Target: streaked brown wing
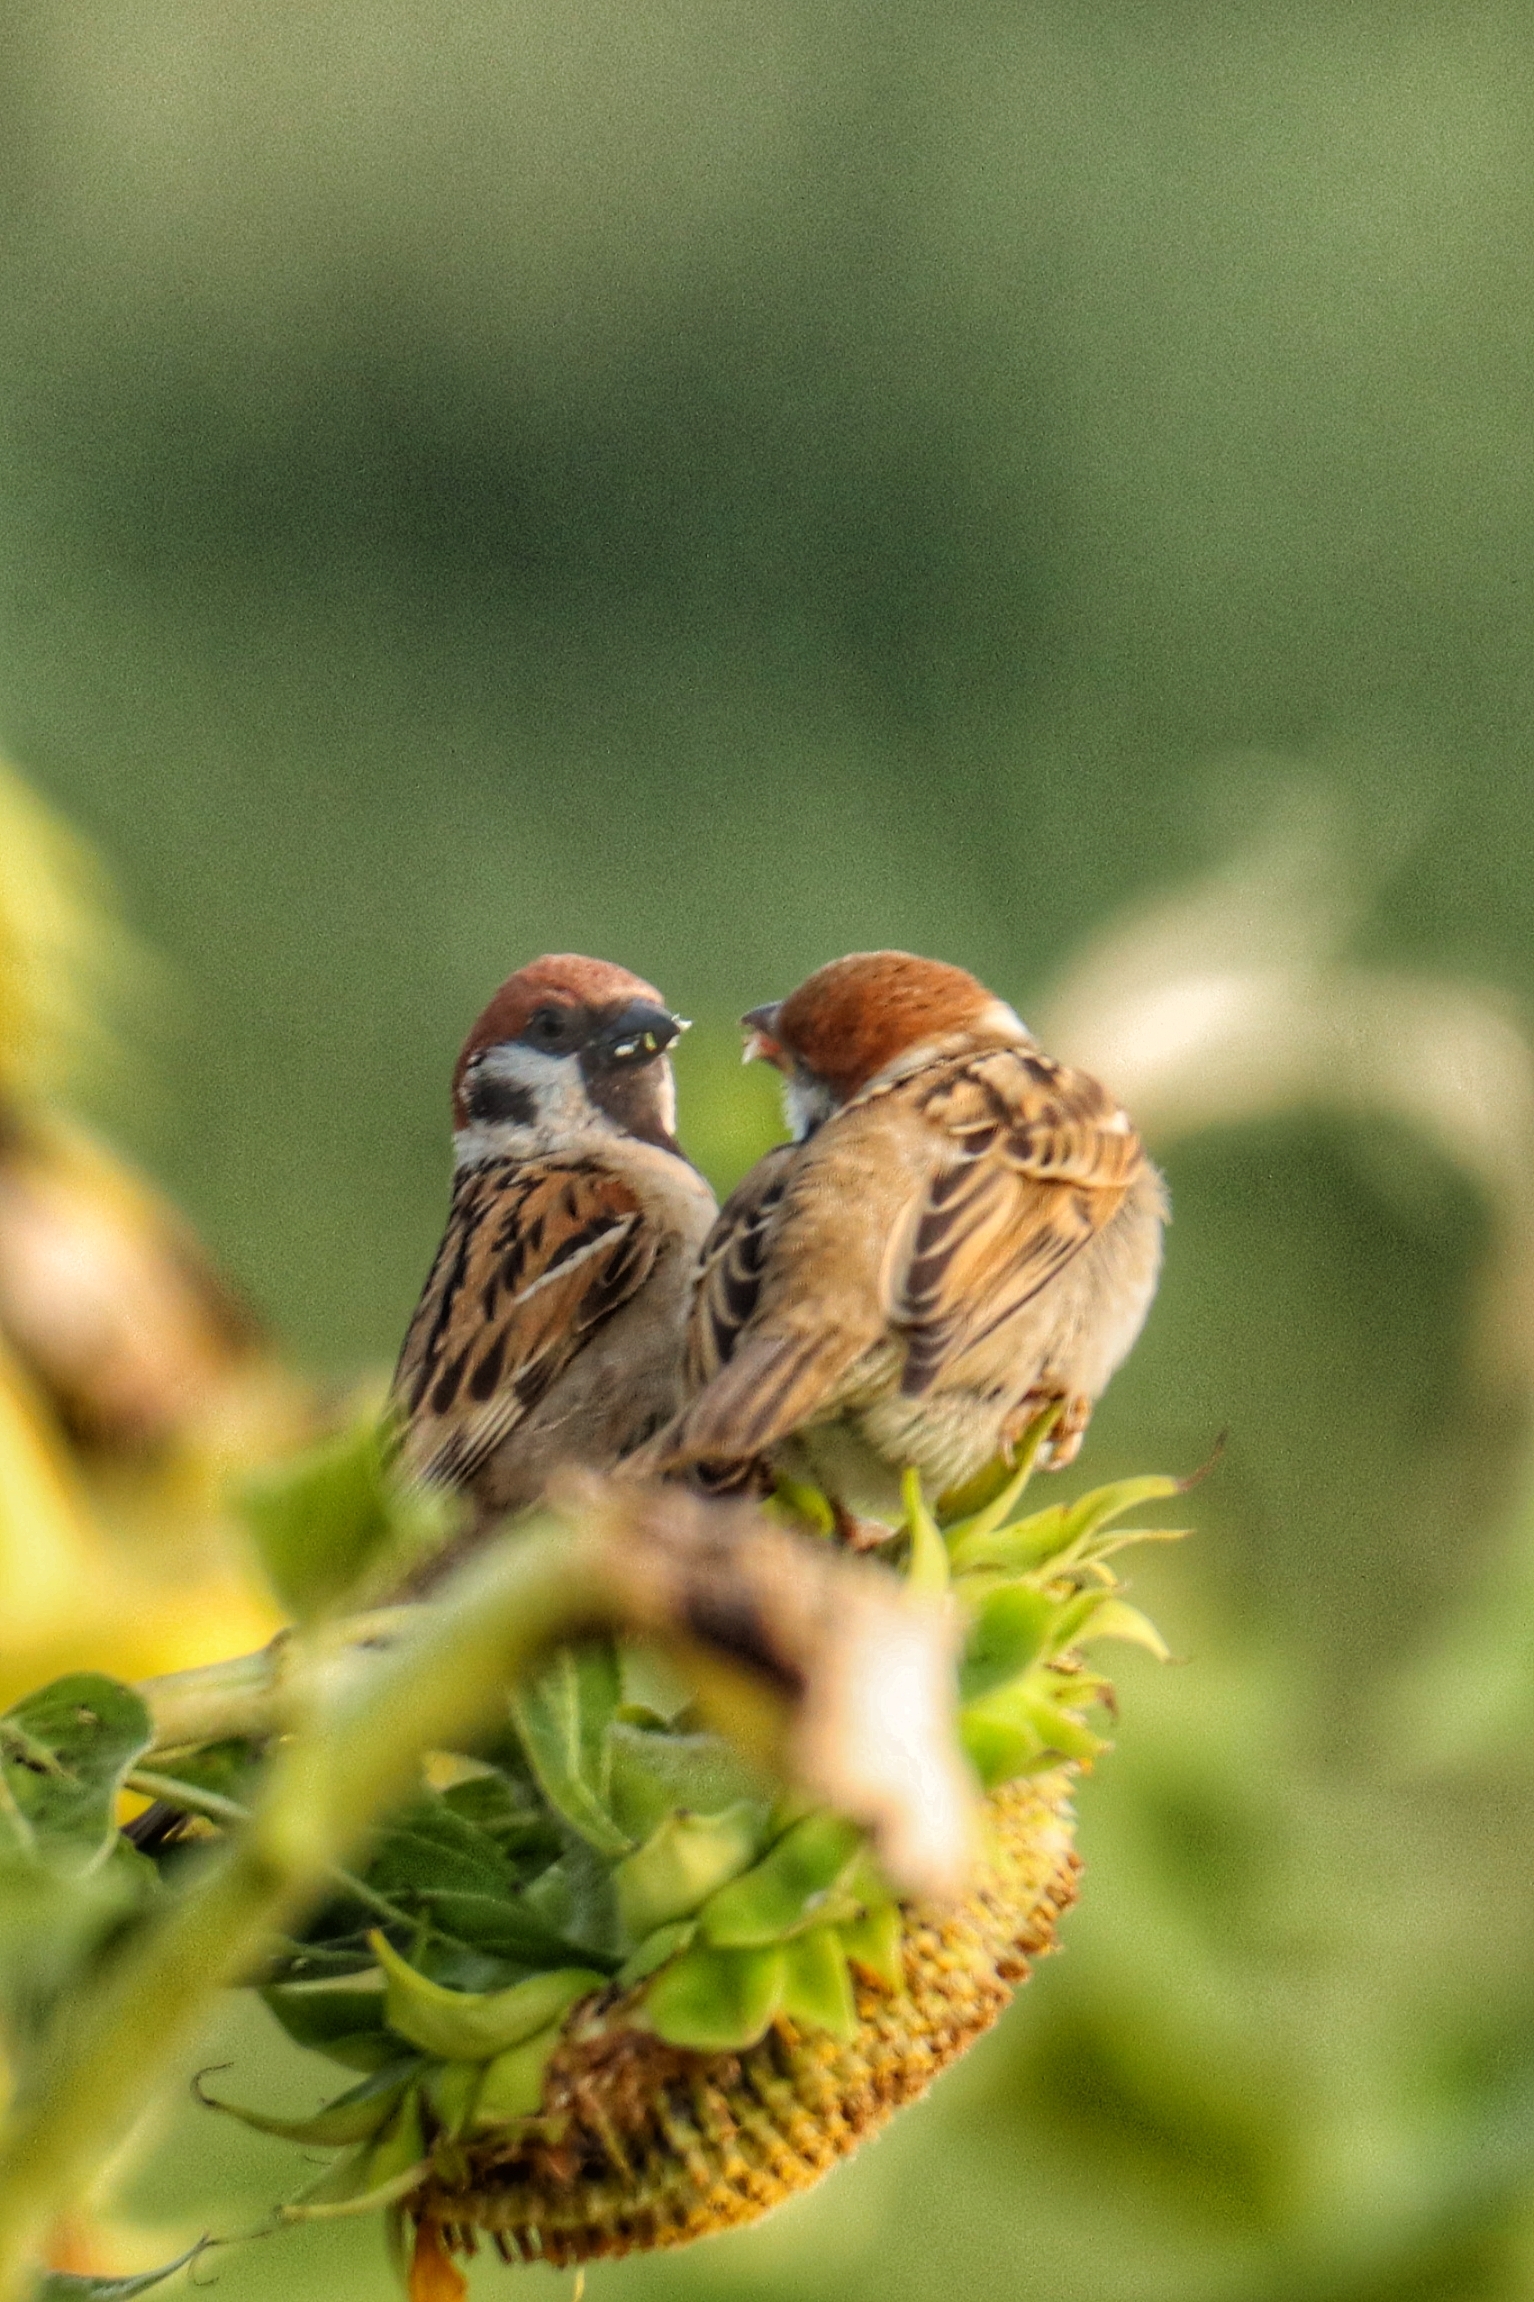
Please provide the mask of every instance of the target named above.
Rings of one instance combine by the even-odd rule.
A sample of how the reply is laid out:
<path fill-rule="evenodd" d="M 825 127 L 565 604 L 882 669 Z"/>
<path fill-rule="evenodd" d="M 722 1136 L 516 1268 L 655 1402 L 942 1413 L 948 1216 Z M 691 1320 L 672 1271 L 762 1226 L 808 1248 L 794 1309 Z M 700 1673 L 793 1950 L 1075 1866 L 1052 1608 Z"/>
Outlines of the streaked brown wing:
<path fill-rule="evenodd" d="M 656 1470 L 675 1470 L 694 1463 L 720 1468 L 748 1463 L 813 1418 L 865 1347 L 867 1340 L 850 1329 L 835 1327 L 746 1333 L 731 1360 L 710 1379 L 697 1396 L 652 1443 L 650 1453 Z"/>
<path fill-rule="evenodd" d="M 653 1442 L 653 1459 L 660 1470 L 700 1463 L 717 1472 L 747 1465 L 810 1415 L 864 1343 L 823 1322 L 758 1324 L 768 1263 L 788 1189 L 803 1164 L 803 1145 L 788 1142 L 765 1155 L 723 1206 L 703 1249 L 688 1333 L 687 1374 L 693 1400 Z"/>
<path fill-rule="evenodd" d="M 922 1097 L 924 1114 L 946 1137 L 950 1149 L 934 1175 L 912 1231 L 910 1250 L 897 1284 L 892 1316 L 910 1337 L 900 1389 L 919 1396 L 937 1377 L 1012 1321 L 1111 1220 L 1144 1162 L 1144 1151 L 1122 1111 L 1097 1081 L 1027 1050 L 999 1050 L 955 1066 Z"/>
<path fill-rule="evenodd" d="M 724 1203 L 703 1245 L 687 1335 L 686 1372 L 689 1389 L 697 1391 L 732 1359 L 742 1331 L 759 1306 L 768 1238 L 800 1147 L 786 1142 L 764 1155 Z"/>
<path fill-rule="evenodd" d="M 467 1172 L 456 1185 L 446 1233 L 404 1344 L 391 1395 L 405 1427 L 403 1462 L 413 1476 L 442 1483 L 465 1483 L 543 1397 L 598 1327 L 637 1292 L 654 1266 L 661 1234 L 628 1183 L 597 1163 L 572 1160 L 517 1163 L 502 1160 Z"/>

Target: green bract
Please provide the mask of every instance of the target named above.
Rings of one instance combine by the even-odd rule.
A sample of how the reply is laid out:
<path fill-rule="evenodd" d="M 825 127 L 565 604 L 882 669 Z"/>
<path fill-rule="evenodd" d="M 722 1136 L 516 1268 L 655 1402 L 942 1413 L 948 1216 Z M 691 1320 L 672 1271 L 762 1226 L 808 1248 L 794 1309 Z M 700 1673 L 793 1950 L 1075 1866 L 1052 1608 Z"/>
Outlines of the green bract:
<path fill-rule="evenodd" d="M 388 2023 L 395 2033 L 426 2053 L 453 2061 L 491 2059 L 509 2048 L 519 2046 L 560 2017 L 578 1999 L 601 1987 L 606 1977 L 590 1970 L 572 1967 L 538 1974 L 504 1990 L 484 1994 L 450 1989 L 430 1980 L 394 1951 L 384 1935 L 375 1932 L 371 1939 L 387 1981 L 386 2010 Z"/>
<path fill-rule="evenodd" d="M 210 2097 L 198 2089 L 199 2098 L 208 2107 L 222 2110 L 256 2131 L 301 2144 L 338 2147 L 373 2139 L 395 2114 L 405 2090 L 419 2067 L 415 2061 L 393 2064 L 369 2077 L 306 2120 L 282 2120 Z"/>
<path fill-rule="evenodd" d="M 1016 1475 L 1000 1492 L 947 1518 L 943 1531 L 954 1595 L 964 1609 L 968 1625 L 960 1673 L 960 1727 L 964 1747 L 986 1788 L 1069 1761 L 1089 1761 L 1106 1746 L 1085 1716 L 1107 1691 L 1107 1681 L 1082 1666 L 1080 1649 L 1106 1639 L 1140 1645 L 1165 1660 L 1168 1651 L 1149 1619 L 1124 1601 L 1108 1560 L 1132 1542 L 1177 1540 L 1184 1530 L 1108 1530 L 1123 1511 L 1182 1492 L 1185 1482 L 1158 1476 L 1126 1480 L 1092 1491 L 1071 1505 L 1054 1505 L 1028 1516 L 1008 1517 L 1026 1480 Z M 920 1528 L 913 1529 L 913 1551 L 922 1539 Z"/>
<path fill-rule="evenodd" d="M 707 1816 L 672 1810 L 656 1827 L 644 1844 L 621 1862 L 615 1875 L 619 1916 L 627 1936 L 639 1944 L 656 1929 L 695 1913 L 711 1896 L 750 1864 L 762 1835 L 752 1806 L 742 1801 L 717 1815 Z"/>
<path fill-rule="evenodd" d="M 293 2220 L 316 2219 L 357 2214 L 390 2204 L 418 2182 L 430 2166 L 420 2089 L 412 2086 L 374 2139 L 364 2142 L 331 2165 L 299 2198 L 283 2210 L 285 2218 Z"/>
<path fill-rule="evenodd" d="M 710 1945 L 748 1947 L 783 1941 L 824 1917 L 862 1915 L 854 1899 L 833 1912 L 832 1893 L 860 1850 L 862 1841 L 858 1828 L 835 1815 L 814 1812 L 791 1826 L 756 1867 L 712 1896 L 700 1913 L 700 1935 Z"/>
<path fill-rule="evenodd" d="M 561 2035 L 561 2024 L 556 2020 L 523 2042 L 504 2050 L 482 2069 L 473 2105 L 473 2121 L 476 2126 L 493 2127 L 536 2113 L 540 2105 L 546 2064 Z"/>

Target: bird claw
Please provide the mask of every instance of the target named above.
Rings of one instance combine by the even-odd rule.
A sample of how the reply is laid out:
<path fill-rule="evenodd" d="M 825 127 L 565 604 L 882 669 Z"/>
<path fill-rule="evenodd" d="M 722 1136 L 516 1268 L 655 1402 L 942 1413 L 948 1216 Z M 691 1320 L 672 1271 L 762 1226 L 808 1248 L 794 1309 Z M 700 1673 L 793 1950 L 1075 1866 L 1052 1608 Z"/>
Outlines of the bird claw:
<path fill-rule="evenodd" d="M 836 1540 L 844 1548 L 859 1553 L 871 1551 L 891 1541 L 898 1530 L 880 1520 L 860 1517 L 835 1498 L 831 1498 Z"/>
<path fill-rule="evenodd" d="M 1010 1462 L 1015 1445 L 1040 1414 L 1053 1405 L 1061 1405 L 1059 1418 L 1038 1452 L 1038 1467 L 1054 1471 L 1068 1467 L 1078 1456 L 1092 1412 L 1094 1402 L 1084 1394 L 1065 1395 L 1033 1392 L 1026 1397 L 1009 1421 L 1003 1433 L 1005 1455 Z"/>

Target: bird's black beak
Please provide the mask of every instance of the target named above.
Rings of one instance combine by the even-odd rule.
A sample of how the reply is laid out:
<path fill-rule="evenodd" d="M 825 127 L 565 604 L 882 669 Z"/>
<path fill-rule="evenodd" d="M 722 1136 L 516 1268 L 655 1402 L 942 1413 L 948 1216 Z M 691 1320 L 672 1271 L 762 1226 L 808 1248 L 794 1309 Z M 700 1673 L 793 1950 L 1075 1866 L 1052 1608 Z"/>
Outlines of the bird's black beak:
<path fill-rule="evenodd" d="M 653 1002 L 637 1000 L 629 1003 L 594 1035 L 590 1049 L 599 1062 L 636 1067 L 665 1053 L 690 1023 Z"/>

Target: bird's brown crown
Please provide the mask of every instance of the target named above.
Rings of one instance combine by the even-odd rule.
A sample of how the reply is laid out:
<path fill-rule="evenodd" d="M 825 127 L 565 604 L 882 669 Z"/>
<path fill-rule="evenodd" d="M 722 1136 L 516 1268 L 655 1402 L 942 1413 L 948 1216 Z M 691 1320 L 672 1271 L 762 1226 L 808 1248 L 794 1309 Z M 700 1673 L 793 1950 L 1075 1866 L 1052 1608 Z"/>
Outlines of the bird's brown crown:
<path fill-rule="evenodd" d="M 811 975 L 776 1009 L 769 1036 L 845 1101 L 899 1056 L 929 1040 L 982 1025 L 989 1014 L 1006 1015 L 1002 1003 L 965 969 L 898 951 L 855 953 L 827 964 Z"/>
<path fill-rule="evenodd" d="M 469 1063 L 483 1049 L 518 1037 L 541 1007 L 577 1006 L 595 1012 L 620 1009 L 635 1000 L 647 1000 L 659 1007 L 665 1004 L 655 987 L 619 965 L 576 954 L 544 955 L 512 974 L 494 994 L 473 1025 L 459 1055 L 453 1078 L 455 1110 L 461 1107 L 461 1086 Z"/>

